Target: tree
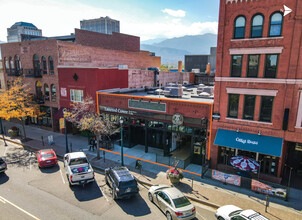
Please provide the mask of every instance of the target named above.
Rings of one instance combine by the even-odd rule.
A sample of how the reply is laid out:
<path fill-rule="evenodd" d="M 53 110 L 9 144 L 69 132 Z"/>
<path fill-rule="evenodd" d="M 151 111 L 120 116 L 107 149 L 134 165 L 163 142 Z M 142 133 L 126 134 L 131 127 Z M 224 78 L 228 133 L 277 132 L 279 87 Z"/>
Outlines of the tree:
<path fill-rule="evenodd" d="M 41 115 L 38 104 L 33 103 L 32 98 L 32 94 L 30 94 L 30 89 L 26 88 L 22 81 L 22 78 L 17 78 L 17 80 L 13 81 L 10 89 L 6 90 L 4 93 L 0 94 L 0 118 L 7 120 L 14 118 L 18 119 L 21 123 L 25 141 L 26 137 L 25 126 L 24 127 L 26 117 L 36 117 Z"/>
<path fill-rule="evenodd" d="M 104 117 L 104 115 L 96 113 L 95 110 L 95 103 L 91 97 L 87 97 L 81 102 L 73 102 L 71 109 L 66 111 L 65 118 L 76 126 L 79 130 L 83 131 L 84 130 L 88 130 L 92 132 L 95 136 L 97 141 L 97 158 L 100 158 L 99 142 L 107 138 L 110 140 L 110 136 L 114 134 L 119 130 L 116 125 L 116 123 L 112 121 L 108 118 Z"/>
<path fill-rule="evenodd" d="M 161 67 L 161 71 L 168 71 L 168 65 L 166 65 L 162 64 Z"/>

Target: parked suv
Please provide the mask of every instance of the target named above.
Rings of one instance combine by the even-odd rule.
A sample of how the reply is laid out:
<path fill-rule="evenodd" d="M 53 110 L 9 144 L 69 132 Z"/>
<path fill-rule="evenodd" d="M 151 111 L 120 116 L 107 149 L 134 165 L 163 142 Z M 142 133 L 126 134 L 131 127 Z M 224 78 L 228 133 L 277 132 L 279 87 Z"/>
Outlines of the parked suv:
<path fill-rule="evenodd" d="M 105 171 L 105 178 L 106 182 L 112 189 L 112 195 L 113 199 L 128 198 L 137 194 L 139 190 L 137 182 L 133 176 L 130 172 L 126 167 L 115 167 L 113 168 L 107 168 Z"/>
<path fill-rule="evenodd" d="M 3 161 L 5 160 L 0 157 L 0 173 L 5 172 L 7 169 L 7 165 L 5 161 Z"/>

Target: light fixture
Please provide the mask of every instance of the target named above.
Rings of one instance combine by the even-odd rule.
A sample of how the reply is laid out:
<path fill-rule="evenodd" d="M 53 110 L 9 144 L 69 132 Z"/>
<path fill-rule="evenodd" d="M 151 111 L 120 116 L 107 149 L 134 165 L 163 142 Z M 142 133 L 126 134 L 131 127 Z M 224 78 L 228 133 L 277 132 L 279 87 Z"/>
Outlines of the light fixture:
<path fill-rule="evenodd" d="M 239 132 L 239 128 L 237 128 L 236 130 L 237 134 Z"/>
<path fill-rule="evenodd" d="M 261 134 L 261 132 L 259 130 L 258 133 L 259 137 Z"/>

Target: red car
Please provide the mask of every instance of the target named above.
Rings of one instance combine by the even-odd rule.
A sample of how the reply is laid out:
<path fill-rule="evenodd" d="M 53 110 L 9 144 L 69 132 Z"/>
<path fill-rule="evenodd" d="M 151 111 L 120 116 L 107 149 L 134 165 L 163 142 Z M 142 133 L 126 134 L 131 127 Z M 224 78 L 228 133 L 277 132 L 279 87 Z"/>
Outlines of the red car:
<path fill-rule="evenodd" d="M 53 149 L 42 149 L 44 150 L 40 150 L 36 152 L 39 168 L 47 167 L 57 165 L 57 157 Z"/>

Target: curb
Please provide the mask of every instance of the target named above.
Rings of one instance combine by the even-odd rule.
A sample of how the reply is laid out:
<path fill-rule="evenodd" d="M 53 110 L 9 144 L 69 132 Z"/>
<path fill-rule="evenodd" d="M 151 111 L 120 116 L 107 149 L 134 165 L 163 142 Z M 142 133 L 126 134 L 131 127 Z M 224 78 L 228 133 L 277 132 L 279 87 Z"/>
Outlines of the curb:
<path fill-rule="evenodd" d="M 219 209 L 217 208 L 221 207 L 213 203 L 204 201 L 193 197 L 188 195 L 186 195 L 186 197 L 193 201 L 197 202 L 206 206 L 208 206 L 215 209 Z M 25 148 L 26 149 L 33 151 L 36 151 L 40 149 L 36 148 L 35 148 L 26 144 L 24 144 L 7 139 L 5 139 L 5 141 L 19 145 Z M 104 175 L 105 169 L 99 167 L 92 164 L 91 164 L 94 169 Z M 146 185 L 150 187 L 154 185 L 150 183 L 142 181 L 135 177 L 138 183 L 139 182 L 141 184 Z M 63 160 L 63 156 L 61 156 L 57 154 L 57 158 L 61 160 Z M 1 140 L 4 140 L 2 139 L 4 138 L 0 137 Z"/>

